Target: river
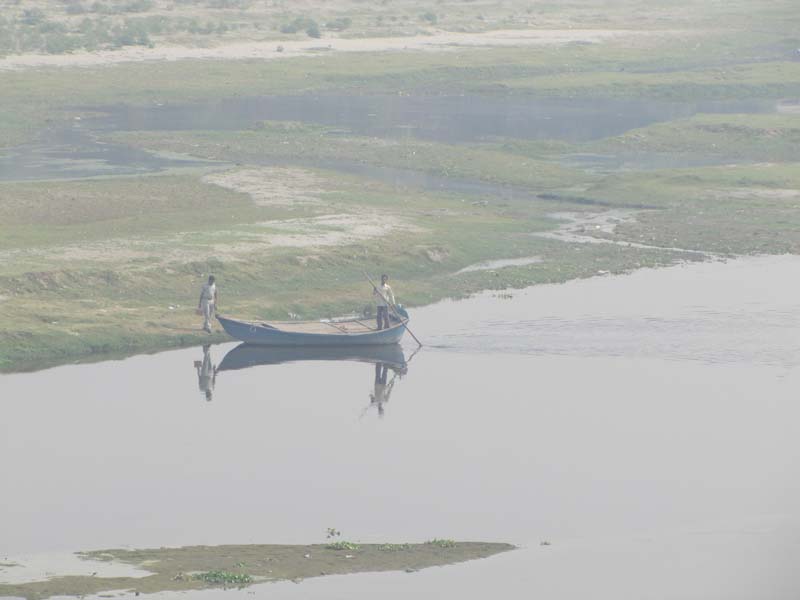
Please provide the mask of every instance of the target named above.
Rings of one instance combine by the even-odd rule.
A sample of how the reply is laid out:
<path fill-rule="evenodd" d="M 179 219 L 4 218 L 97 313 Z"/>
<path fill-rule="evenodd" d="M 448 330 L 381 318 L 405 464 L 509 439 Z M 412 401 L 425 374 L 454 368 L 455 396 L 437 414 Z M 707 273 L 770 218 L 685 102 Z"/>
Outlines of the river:
<path fill-rule="evenodd" d="M 420 352 L 406 339 L 407 369 L 387 368 L 388 401 L 376 405 L 375 364 L 349 360 L 310 360 L 219 370 L 215 381 L 201 380 L 204 349 L 193 348 L 88 365 L 69 365 L 37 372 L 0 376 L 4 417 L 0 430 L 2 496 L 0 500 L 0 559 L 9 560 L 100 548 L 235 543 L 322 543 L 327 526 L 353 541 L 422 541 L 436 537 L 512 542 L 521 549 L 481 561 L 417 572 L 352 575 L 256 586 L 243 591 L 191 593 L 199 599 L 248 595 L 288 598 L 405 598 L 409 597 L 607 599 L 795 600 L 800 589 L 800 440 L 796 432 L 800 418 L 800 325 L 797 320 L 799 257 L 766 257 L 686 265 L 531 288 L 508 295 L 485 293 L 464 301 L 448 301 L 413 311 L 412 329 L 427 344 Z M 237 344 L 210 346 L 207 359 L 218 366 Z"/>

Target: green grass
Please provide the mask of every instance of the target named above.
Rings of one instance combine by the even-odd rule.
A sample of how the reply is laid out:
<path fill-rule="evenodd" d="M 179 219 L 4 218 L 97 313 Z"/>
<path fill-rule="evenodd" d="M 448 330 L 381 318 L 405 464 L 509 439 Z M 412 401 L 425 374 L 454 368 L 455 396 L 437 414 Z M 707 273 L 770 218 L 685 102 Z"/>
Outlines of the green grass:
<path fill-rule="evenodd" d="M 749 64 L 735 64 L 712 68 L 657 72 L 604 71 L 600 70 L 589 72 L 582 71 L 545 74 L 536 77 L 508 79 L 497 83 L 516 93 L 530 93 L 565 96 L 577 96 L 644 97 L 665 100 L 733 100 L 744 98 L 779 97 L 797 95 L 800 91 L 800 62 L 776 62 Z"/>
<path fill-rule="evenodd" d="M 800 163 L 749 165 L 670 170 L 656 173 L 641 173 L 612 177 L 586 191 L 594 197 L 612 199 L 621 204 L 647 198 L 648 202 L 661 206 L 663 210 L 641 213 L 636 221 L 618 228 L 618 238 L 664 246 L 675 246 L 715 252 L 742 254 L 773 253 L 800 253 Z"/>
<path fill-rule="evenodd" d="M 182 153 L 211 160 L 227 160 L 239 163 L 257 163 L 270 158 L 298 160 L 316 162 L 329 160 L 348 161 L 353 163 L 416 170 L 453 178 L 476 179 L 491 182 L 519 185 L 541 190 L 563 186 L 566 180 L 577 186 L 593 178 L 579 170 L 566 168 L 552 162 L 528 158 L 495 149 L 489 145 L 446 144 L 414 139 L 384 139 L 351 135 L 331 134 L 331 129 L 318 126 L 279 122 L 265 122 L 255 131 L 157 132 L 135 132 L 114 135 L 113 139 L 153 150 Z"/>
<path fill-rule="evenodd" d="M 587 151 L 599 151 L 607 153 L 664 153 L 685 155 L 731 162 L 791 162 L 797 160 L 800 150 L 800 115 L 766 114 L 701 114 L 688 119 L 681 119 L 630 131 L 621 136 L 583 145 Z"/>
<path fill-rule="evenodd" d="M 9 249 L 54 246 L 144 235 L 153 239 L 177 231 L 212 231 L 261 218 L 288 216 L 287 211 L 258 209 L 247 196 L 205 184 L 194 176 L 161 176 L 157 177 L 102 179 L 79 181 L 32 183 L 0 183 L 0 250 Z"/>

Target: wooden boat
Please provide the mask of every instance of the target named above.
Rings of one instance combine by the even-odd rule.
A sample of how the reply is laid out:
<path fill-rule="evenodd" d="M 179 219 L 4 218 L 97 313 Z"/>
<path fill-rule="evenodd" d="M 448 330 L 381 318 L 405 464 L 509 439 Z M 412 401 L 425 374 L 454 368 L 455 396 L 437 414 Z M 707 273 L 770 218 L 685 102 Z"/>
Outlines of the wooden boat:
<path fill-rule="evenodd" d="M 219 365 L 219 371 L 229 371 L 243 369 L 255 366 L 305 361 L 353 361 L 377 364 L 381 363 L 397 369 L 405 368 L 406 362 L 402 349 L 398 344 L 386 345 L 338 346 L 269 346 L 248 344 L 244 343 L 237 346 L 226 354 Z"/>
<path fill-rule="evenodd" d="M 317 346 L 386 345 L 399 343 L 405 331 L 404 323 L 408 321 L 407 314 L 403 311 L 404 321 L 393 320 L 393 325 L 387 329 L 379 330 L 367 320 L 358 318 L 324 321 L 296 321 L 267 323 L 242 321 L 217 315 L 218 320 L 226 332 L 236 339 L 251 344 L 274 346 Z"/>

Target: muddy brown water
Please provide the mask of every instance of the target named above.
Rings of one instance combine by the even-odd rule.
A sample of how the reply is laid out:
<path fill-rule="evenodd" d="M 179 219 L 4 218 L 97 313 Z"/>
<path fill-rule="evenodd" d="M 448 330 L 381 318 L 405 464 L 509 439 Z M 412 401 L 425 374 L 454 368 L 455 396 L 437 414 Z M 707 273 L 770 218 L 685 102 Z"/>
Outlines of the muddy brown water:
<path fill-rule="evenodd" d="M 715 113 L 758 113 L 776 111 L 776 102 L 765 100 L 684 103 L 634 99 L 545 98 L 501 94 L 425 95 L 421 94 L 385 95 L 306 94 L 281 96 L 239 97 L 204 103 L 139 106 L 123 105 L 80 107 L 80 110 L 103 115 L 74 121 L 67 127 L 53 127 L 41 133 L 37 141 L 0 152 L 0 181 L 75 178 L 155 172 L 182 166 L 194 167 L 203 162 L 153 154 L 101 139 L 102 134 L 121 131 L 208 130 L 238 130 L 251 128 L 264 120 L 302 121 L 339 128 L 342 133 L 384 138 L 417 138 L 449 143 L 463 143 L 506 138 L 536 140 L 544 139 L 587 141 L 620 134 L 634 128 L 704 112 Z M 582 156 L 567 158 L 568 162 L 595 166 L 596 160 Z M 613 158 L 599 159 L 605 167 L 620 162 Z M 686 166 L 705 159 L 697 157 L 681 162 Z M 378 168 L 368 175 L 382 179 Z M 418 177 L 409 176 L 409 184 L 419 183 Z"/>
<path fill-rule="evenodd" d="M 306 543 L 323 541 L 326 528 L 336 527 L 351 541 L 422 541 L 435 537 L 512 542 L 522 549 L 482 561 L 412 573 L 366 574 L 263 586 L 226 593 L 291 598 L 406 598 L 410 597 L 612 599 L 795 600 L 800 590 L 800 436 L 800 344 L 799 257 L 770 257 L 689 265 L 531 288 L 506 297 L 488 293 L 462 302 L 445 302 L 412 312 L 413 331 L 427 343 L 402 372 L 387 368 L 388 401 L 377 408 L 374 363 L 296 356 L 217 373 L 210 402 L 200 388 L 210 388 L 201 347 L 90 365 L 65 366 L 35 373 L 0 376 L 4 417 L 0 430 L 0 558 L 101 548 L 234 543 Z M 207 359 L 218 366 L 238 344 L 212 345 Z M 224 592 L 210 591 L 190 595 L 214 599 Z M 379 358 L 391 366 L 397 353 Z M 408 361 L 414 343 L 403 348 Z"/>

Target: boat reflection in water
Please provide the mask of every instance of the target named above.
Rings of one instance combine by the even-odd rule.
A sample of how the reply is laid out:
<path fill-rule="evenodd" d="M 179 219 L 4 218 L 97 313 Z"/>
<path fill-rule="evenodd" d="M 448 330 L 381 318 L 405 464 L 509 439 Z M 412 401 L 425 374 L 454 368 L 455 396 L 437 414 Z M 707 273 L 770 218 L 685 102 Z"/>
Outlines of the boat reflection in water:
<path fill-rule="evenodd" d="M 383 363 L 397 369 L 405 367 L 406 361 L 401 347 L 397 344 L 368 346 L 270 346 L 254 345 L 243 343 L 230 350 L 225 356 L 219 366 L 219 371 L 232 371 L 262 365 L 267 365 L 306 361 L 352 361 L 370 363 Z"/>
<path fill-rule="evenodd" d="M 351 346 L 272 346 L 254 345 L 243 343 L 229 351 L 224 357 L 218 368 L 211 367 L 208 359 L 209 367 L 213 372 L 213 376 L 207 380 L 207 388 L 213 389 L 217 372 L 232 371 L 265 365 L 275 365 L 295 362 L 334 361 L 351 361 L 375 364 L 373 387 L 373 391 L 369 394 L 370 402 L 364 412 L 374 407 L 382 417 L 384 413 L 384 406 L 388 401 L 398 377 L 402 377 L 408 371 L 406 359 L 400 344 Z M 208 353 L 204 346 L 204 368 Z M 202 372 L 197 361 L 198 373 Z"/>
<path fill-rule="evenodd" d="M 194 366 L 197 372 L 199 389 L 204 395 L 207 402 L 212 400 L 218 369 L 216 365 L 213 365 L 209 343 L 203 346 L 203 357 L 202 361 L 194 361 Z"/>

